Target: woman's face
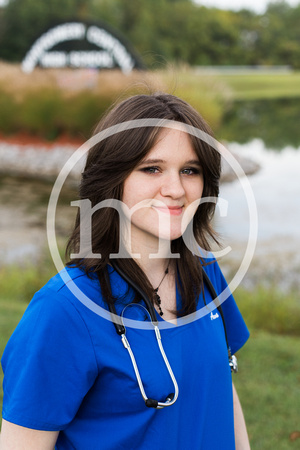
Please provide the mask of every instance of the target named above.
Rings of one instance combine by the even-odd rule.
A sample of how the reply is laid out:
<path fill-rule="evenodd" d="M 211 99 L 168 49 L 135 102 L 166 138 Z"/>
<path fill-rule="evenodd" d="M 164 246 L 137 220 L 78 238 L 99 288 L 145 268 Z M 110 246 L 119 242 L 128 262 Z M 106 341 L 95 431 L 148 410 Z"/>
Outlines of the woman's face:
<path fill-rule="evenodd" d="M 203 177 L 201 165 L 190 141 L 189 135 L 183 131 L 165 129 L 160 133 L 156 143 L 147 155 L 132 172 L 125 181 L 122 201 L 130 209 L 124 212 L 131 222 L 131 235 L 132 243 L 136 244 L 143 243 L 151 245 L 152 240 L 157 242 L 158 238 L 165 240 L 174 240 L 181 236 L 190 221 L 194 215 L 200 202 L 203 190 Z"/>

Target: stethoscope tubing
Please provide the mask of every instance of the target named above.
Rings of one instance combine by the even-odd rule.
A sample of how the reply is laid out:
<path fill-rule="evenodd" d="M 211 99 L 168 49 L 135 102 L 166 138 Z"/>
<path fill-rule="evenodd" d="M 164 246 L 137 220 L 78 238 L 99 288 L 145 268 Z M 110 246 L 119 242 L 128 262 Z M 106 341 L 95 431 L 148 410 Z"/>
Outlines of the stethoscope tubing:
<path fill-rule="evenodd" d="M 121 334 L 121 339 L 124 346 L 128 351 L 134 370 L 136 376 L 140 391 L 145 402 L 146 406 L 153 407 L 157 409 L 161 409 L 167 406 L 173 405 L 176 401 L 178 397 L 179 391 L 178 385 L 175 377 L 162 345 L 160 333 L 158 327 L 154 324 L 154 329 L 160 352 L 163 358 L 168 371 L 174 386 L 175 392 L 170 395 L 168 399 L 164 402 L 160 402 L 156 400 L 148 398 L 145 391 L 136 360 L 133 353 L 128 340 L 125 334 Z"/>
<path fill-rule="evenodd" d="M 148 313 L 156 335 L 156 338 L 160 352 L 163 358 L 174 387 L 174 393 L 169 394 L 164 403 L 147 397 L 140 374 L 136 360 L 126 335 L 126 328 L 125 328 L 122 315 L 118 321 L 112 319 L 113 322 L 116 329 L 117 334 L 121 336 L 122 343 L 127 350 L 131 360 L 138 384 L 142 396 L 145 402 L 146 406 L 158 409 L 173 405 L 177 400 L 179 393 L 179 389 L 178 384 L 167 357 L 162 344 L 160 332 L 158 326 L 158 322 L 154 306 L 144 291 L 130 279 L 126 273 L 120 268 L 115 260 L 111 260 L 111 264 L 115 271 L 139 294 L 146 304 L 146 310 Z M 231 354 L 231 350 L 228 341 L 227 333 L 224 315 L 220 304 L 218 304 L 218 296 L 207 274 L 203 268 L 203 279 L 206 284 L 214 302 L 217 304 L 217 309 L 219 312 L 222 320 L 228 353 L 229 365 L 232 371 L 237 372 L 237 361 L 235 356 Z M 117 316 L 116 309 L 113 302 L 109 302 L 108 306 L 113 318 Z M 110 288 L 109 276 L 107 276 L 108 284 Z"/>
<path fill-rule="evenodd" d="M 173 384 L 174 388 L 174 393 L 169 394 L 165 402 L 161 402 L 147 397 L 140 375 L 137 363 L 126 335 L 126 329 L 123 320 L 123 315 L 120 316 L 122 324 L 114 322 L 117 333 L 121 336 L 122 343 L 128 352 L 134 369 L 140 391 L 145 402 L 146 406 L 158 409 L 173 405 L 177 399 L 179 394 L 179 389 L 178 384 L 163 347 L 160 332 L 158 326 L 158 321 L 156 317 L 156 313 L 152 303 L 144 291 L 129 278 L 118 265 L 115 261 L 112 261 L 112 265 L 116 272 L 142 297 L 146 305 L 145 309 L 149 315 L 156 337 L 159 349 Z M 114 305 L 111 301 L 108 306 L 112 314 L 116 316 L 116 310 Z"/>

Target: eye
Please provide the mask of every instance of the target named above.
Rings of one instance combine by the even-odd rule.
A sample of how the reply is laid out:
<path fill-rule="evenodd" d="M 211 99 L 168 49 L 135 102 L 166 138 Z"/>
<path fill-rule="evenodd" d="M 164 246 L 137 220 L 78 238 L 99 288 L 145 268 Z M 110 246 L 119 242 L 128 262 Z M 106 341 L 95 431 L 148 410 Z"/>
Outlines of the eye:
<path fill-rule="evenodd" d="M 148 166 L 150 167 L 145 167 L 140 169 L 142 172 L 150 174 L 158 173 L 159 172 L 159 168 L 154 166 Z"/>
<path fill-rule="evenodd" d="M 189 168 L 185 168 L 181 170 L 181 173 L 184 175 L 197 175 L 201 173 L 201 172 L 200 168 L 196 168 L 193 167 Z"/>

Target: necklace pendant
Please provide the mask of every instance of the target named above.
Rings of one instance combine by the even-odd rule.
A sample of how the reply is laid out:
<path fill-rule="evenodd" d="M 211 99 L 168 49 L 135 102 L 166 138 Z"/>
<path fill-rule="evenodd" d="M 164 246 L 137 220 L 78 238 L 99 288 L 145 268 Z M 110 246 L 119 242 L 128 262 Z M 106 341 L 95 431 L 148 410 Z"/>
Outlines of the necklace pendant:
<path fill-rule="evenodd" d="M 162 279 L 157 287 L 158 288 L 153 289 L 154 297 L 154 301 L 158 308 L 160 316 L 163 316 L 163 312 L 161 306 L 161 299 L 159 295 L 158 294 L 159 287 L 160 287 L 166 276 L 169 272 L 169 268 L 170 260 L 168 264 L 168 265 L 165 271 L 164 275 Z"/>
<path fill-rule="evenodd" d="M 155 300 L 157 305 L 160 305 L 161 303 L 161 299 L 157 292 L 155 292 L 155 298 L 156 296 Z"/>
<path fill-rule="evenodd" d="M 162 309 L 160 305 L 161 305 L 161 299 L 159 295 L 158 296 L 157 292 L 155 292 L 155 304 L 157 305 L 159 312 L 160 316 L 163 316 L 163 313 Z"/>

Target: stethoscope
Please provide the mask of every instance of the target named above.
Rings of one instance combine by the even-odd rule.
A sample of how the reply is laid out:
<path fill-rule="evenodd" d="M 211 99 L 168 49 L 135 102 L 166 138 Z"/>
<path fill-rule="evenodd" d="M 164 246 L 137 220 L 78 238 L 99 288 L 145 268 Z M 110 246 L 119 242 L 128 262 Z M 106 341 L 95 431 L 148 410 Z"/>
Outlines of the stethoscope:
<path fill-rule="evenodd" d="M 170 393 L 163 402 L 147 397 L 136 360 L 126 335 L 126 330 L 123 319 L 123 313 L 118 317 L 115 306 L 113 302 L 108 302 L 108 305 L 117 334 L 121 336 L 122 342 L 130 357 L 141 394 L 145 402 L 145 406 L 160 409 L 173 405 L 177 400 L 179 392 L 178 384 L 164 350 L 161 339 L 156 312 L 152 302 L 142 289 L 132 281 L 124 271 L 120 268 L 115 260 L 111 260 L 111 264 L 114 269 L 141 297 L 144 301 L 146 308 L 141 305 L 147 312 L 150 318 L 156 337 L 159 349 L 173 384 L 174 388 L 174 393 Z M 238 372 L 237 358 L 231 354 L 231 350 L 229 346 L 224 316 L 220 303 L 217 307 L 217 309 L 220 314 L 223 324 L 225 337 L 228 353 L 229 366 L 233 372 Z M 208 276 L 204 270 L 202 270 L 204 283 L 205 282 L 214 302 L 215 302 L 218 296 Z"/>

